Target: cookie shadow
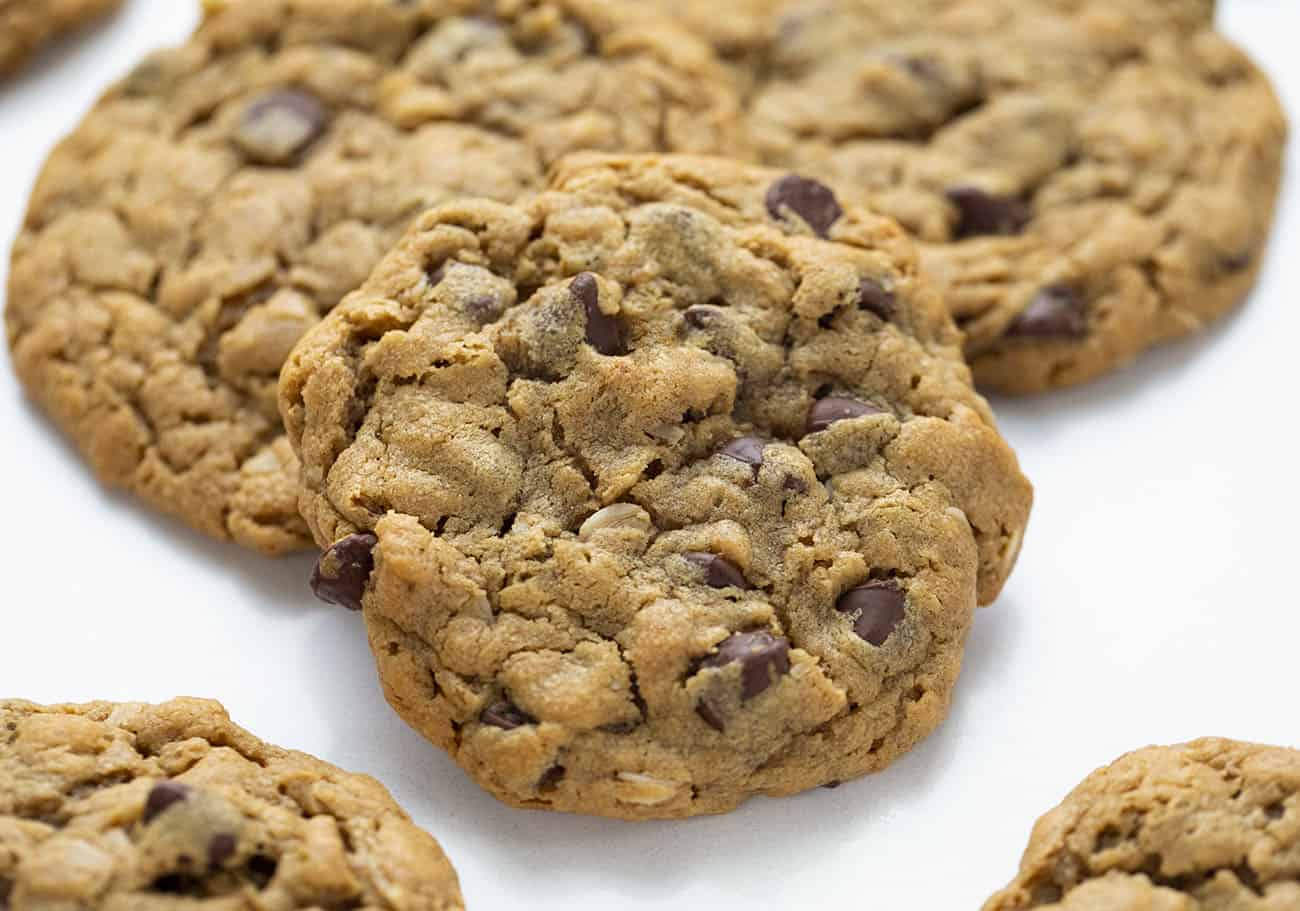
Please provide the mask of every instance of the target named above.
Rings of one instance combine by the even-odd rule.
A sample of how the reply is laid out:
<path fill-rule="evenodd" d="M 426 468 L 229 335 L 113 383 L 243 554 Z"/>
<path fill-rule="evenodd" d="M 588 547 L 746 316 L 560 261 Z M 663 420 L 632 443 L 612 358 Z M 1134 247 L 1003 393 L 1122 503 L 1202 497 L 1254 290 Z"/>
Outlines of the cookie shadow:
<path fill-rule="evenodd" d="M 906 814 L 929 812 L 942 788 L 952 788 L 952 776 L 978 776 L 962 759 L 960 746 L 978 735 L 982 686 L 996 676 L 1000 655 L 1015 647 L 1017 612 L 1013 603 L 979 612 L 951 717 L 936 733 L 885 771 L 832 789 L 819 789 L 789 798 L 756 798 L 729 815 L 677 821 L 636 823 L 508 808 L 483 791 L 444 754 L 405 726 L 384 700 L 359 618 L 340 612 L 338 621 L 323 625 L 310 647 L 322 672 L 318 681 L 319 711 L 333 726 L 330 760 L 379 777 L 420 824 L 439 838 L 454 863 L 459 863 L 467 903 L 473 908 L 521 894 L 583 894 L 613 902 L 662 902 L 690 891 L 692 884 L 716 881 L 719 869 L 794 869 L 821 866 L 829 852 L 891 838 L 891 823 Z M 338 625 L 355 623 L 357 635 L 341 635 Z"/>

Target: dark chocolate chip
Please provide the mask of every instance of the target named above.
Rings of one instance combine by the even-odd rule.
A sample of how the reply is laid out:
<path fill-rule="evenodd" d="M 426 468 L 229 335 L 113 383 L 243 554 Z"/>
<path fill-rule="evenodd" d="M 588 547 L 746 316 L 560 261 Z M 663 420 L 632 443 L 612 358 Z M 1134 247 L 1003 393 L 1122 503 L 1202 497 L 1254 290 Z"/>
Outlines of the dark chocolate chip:
<path fill-rule="evenodd" d="M 219 868 L 235 854 L 237 844 L 234 836 L 227 833 L 219 833 L 211 838 L 208 847 L 208 860 L 210 868 Z"/>
<path fill-rule="evenodd" d="M 146 799 L 142 817 L 145 823 L 151 822 L 164 811 L 173 805 L 186 800 L 191 792 L 191 788 L 178 782 L 168 781 L 162 781 L 153 786 Z"/>
<path fill-rule="evenodd" d="M 703 569 L 706 584 L 714 588 L 734 587 L 747 590 L 752 588 L 739 567 L 731 561 L 716 554 L 705 552 L 689 552 L 682 555 L 690 562 Z"/>
<path fill-rule="evenodd" d="M 825 789 L 833 790 L 839 788 L 842 784 L 842 782 L 838 780 L 833 780 L 821 785 Z"/>
<path fill-rule="evenodd" d="M 584 272 L 574 278 L 569 287 L 571 297 L 584 308 L 587 320 L 586 341 L 601 354 L 609 356 L 620 356 L 626 353 L 619 321 L 601 311 L 599 304 L 599 288 L 597 280 L 593 274 Z"/>
<path fill-rule="evenodd" d="M 884 413 L 880 408 L 851 398 L 832 396 L 815 401 L 809 411 L 805 428 L 809 434 L 823 431 L 838 421 Z"/>
<path fill-rule="evenodd" d="M 1061 285 L 1053 285 L 1040 290 L 1023 312 L 1018 315 L 1007 330 L 1009 336 L 1032 338 L 1079 338 L 1085 336 L 1088 330 L 1087 308 L 1085 303 L 1072 288 Z"/>
<path fill-rule="evenodd" d="M 1222 269 L 1227 272 L 1232 273 L 1239 273 L 1248 269 L 1254 262 L 1255 258 L 1253 252 L 1248 251 L 1243 253 L 1231 256 L 1224 257 L 1220 262 Z"/>
<path fill-rule="evenodd" d="M 958 209 L 959 219 L 955 232 L 957 240 L 988 235 L 1018 235 L 1031 219 L 1031 211 L 1019 198 L 993 196 L 977 188 L 965 186 L 952 188 L 947 191 L 947 198 Z"/>
<path fill-rule="evenodd" d="M 336 604 L 355 611 L 362 610 L 362 596 L 374 566 L 373 550 L 378 540 L 375 534 L 367 532 L 351 535 L 335 543 L 319 559 L 311 577 L 311 587 L 316 596 L 327 603 Z"/>
<path fill-rule="evenodd" d="M 794 475 L 786 475 L 783 482 L 783 489 L 801 494 L 807 492 L 808 486 L 804 480 Z"/>
<path fill-rule="evenodd" d="M 764 451 L 768 441 L 757 437 L 743 437 L 730 442 L 719 451 L 721 455 L 741 462 L 750 465 L 756 477 L 763 463 Z"/>
<path fill-rule="evenodd" d="M 536 720 L 508 701 L 500 701 L 490 706 L 481 713 L 480 718 L 481 722 L 507 731 L 516 729 L 523 726 L 535 724 Z"/>
<path fill-rule="evenodd" d="M 762 693 L 780 676 L 789 673 L 789 641 L 781 637 L 776 637 L 765 631 L 734 634 L 718 646 L 716 654 L 709 656 L 701 662 L 700 669 L 721 668 L 733 663 L 740 663 L 742 668 L 742 700 L 748 700 Z"/>
<path fill-rule="evenodd" d="M 719 712 L 711 705 L 707 699 L 702 699 L 697 705 L 696 712 L 703 721 L 718 732 L 723 732 L 725 729 L 725 723 Z"/>
<path fill-rule="evenodd" d="M 566 768 L 558 764 L 552 766 L 543 774 L 538 783 L 538 790 L 545 792 L 554 790 L 558 784 L 562 781 L 566 773 Z"/>
<path fill-rule="evenodd" d="M 844 212 L 831 189 L 820 182 L 791 173 L 772 185 L 766 196 L 766 207 L 774 219 L 785 220 L 787 210 L 802 219 L 819 237 L 826 238 L 830 229 Z"/>
<path fill-rule="evenodd" d="M 880 283 L 874 279 L 864 278 L 860 282 L 857 301 L 859 308 L 871 312 L 886 322 L 892 319 L 896 311 L 896 299 L 894 293 L 888 290 Z"/>
<path fill-rule="evenodd" d="M 280 165 L 290 163 L 321 136 L 328 118 L 328 113 L 317 97 L 298 89 L 279 89 L 263 95 L 247 108 L 234 135 L 237 143 L 246 154 L 263 164 Z"/>
<path fill-rule="evenodd" d="M 278 869 L 278 861 L 273 857 L 258 854 L 248 859 L 246 866 L 249 877 L 257 888 L 264 889 L 274 878 Z"/>
<path fill-rule="evenodd" d="M 904 592 L 892 581 L 874 581 L 851 589 L 842 595 L 836 605 L 837 610 L 846 614 L 858 613 L 858 618 L 854 622 L 854 631 L 860 638 L 874 646 L 882 646 L 905 616 L 906 598 Z"/>

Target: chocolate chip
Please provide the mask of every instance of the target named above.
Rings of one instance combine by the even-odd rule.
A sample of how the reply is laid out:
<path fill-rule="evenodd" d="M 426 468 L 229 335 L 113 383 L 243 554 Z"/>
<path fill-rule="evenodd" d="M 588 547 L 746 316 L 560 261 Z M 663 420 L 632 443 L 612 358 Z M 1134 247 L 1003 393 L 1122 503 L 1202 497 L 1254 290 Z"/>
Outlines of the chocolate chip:
<path fill-rule="evenodd" d="M 375 534 L 369 532 L 350 535 L 335 543 L 319 559 L 311 577 L 311 587 L 316 596 L 327 603 L 336 604 L 355 611 L 362 610 L 362 596 L 374 566 L 373 550 L 378 540 Z"/>
<path fill-rule="evenodd" d="M 558 764 L 552 766 L 543 774 L 538 783 L 538 790 L 545 792 L 554 790 L 563 779 L 566 773 L 566 768 Z"/>
<path fill-rule="evenodd" d="M 830 229 L 843 214 L 843 210 L 829 187 L 817 181 L 797 175 L 791 174 L 780 179 L 770 188 L 766 196 L 766 207 L 774 219 L 785 220 L 787 210 L 802 219 L 818 237 L 826 238 Z"/>
<path fill-rule="evenodd" d="M 857 618 L 854 622 L 854 631 L 860 638 L 874 646 L 882 646 L 905 616 L 906 596 L 895 583 L 888 581 L 873 581 L 849 590 L 841 596 L 835 608 L 842 613 L 849 614 L 858 613 Z"/>
<path fill-rule="evenodd" d="M 706 584 L 714 588 L 734 587 L 747 590 L 752 588 L 739 567 L 734 563 L 716 554 L 705 552 L 689 552 L 682 555 L 690 562 L 703 569 Z"/>
<path fill-rule="evenodd" d="M 833 780 L 828 782 L 827 782 L 821 786 L 822 788 L 832 790 L 839 788 L 842 784 L 842 782 L 838 780 Z"/>
<path fill-rule="evenodd" d="M 707 328 L 721 316 L 721 308 L 709 305 L 695 305 L 683 312 L 683 319 L 691 328 L 702 329 Z"/>
<path fill-rule="evenodd" d="M 147 823 L 151 822 L 159 815 L 173 805 L 186 800 L 191 792 L 189 786 L 177 782 L 163 781 L 154 785 L 147 796 L 142 816 L 143 821 Z"/>
<path fill-rule="evenodd" d="M 716 653 L 703 660 L 700 665 L 700 669 L 721 668 L 733 663 L 740 663 L 742 668 L 742 700 L 748 700 L 762 693 L 779 677 L 790 671 L 789 641 L 764 631 L 734 634 L 718 646 Z"/>
<path fill-rule="evenodd" d="M 237 842 L 234 836 L 227 833 L 219 833 L 211 838 L 208 847 L 208 860 L 210 868 L 219 868 L 235 854 Z"/>
<path fill-rule="evenodd" d="M 707 724 L 714 729 L 719 732 L 725 731 L 725 723 L 718 710 L 711 705 L 707 699 L 702 699 L 696 706 L 697 715 Z"/>
<path fill-rule="evenodd" d="M 851 398 L 831 396 L 815 401 L 809 411 L 806 424 L 807 433 L 811 434 L 823 431 L 838 421 L 884 413 L 880 408 Z"/>
<path fill-rule="evenodd" d="M 888 290 L 875 279 L 863 278 L 860 283 L 857 301 L 859 308 L 872 313 L 885 321 L 892 319 L 896 311 L 896 298 L 893 292 Z"/>
<path fill-rule="evenodd" d="M 485 724 L 509 731 L 525 726 L 535 724 L 536 720 L 510 702 L 504 700 L 493 704 L 483 711 L 480 716 L 480 721 Z"/>
<path fill-rule="evenodd" d="M 1062 285 L 1054 285 L 1041 289 L 1022 313 L 1018 315 L 1007 330 L 1009 336 L 1032 338 L 1079 338 L 1088 334 L 1087 305 L 1073 289 Z"/>
<path fill-rule="evenodd" d="M 764 439 L 752 436 L 739 438 L 729 443 L 720 450 L 718 454 L 750 465 L 753 469 L 756 478 L 764 461 L 764 450 L 768 441 Z"/>
<path fill-rule="evenodd" d="M 1253 252 L 1248 251 L 1240 254 L 1224 257 L 1220 262 L 1221 266 L 1224 271 L 1231 273 L 1239 273 L 1248 269 L 1254 262 L 1255 258 Z"/>
<path fill-rule="evenodd" d="M 801 494 L 807 492 L 808 486 L 804 480 L 794 475 L 786 475 L 783 481 L 783 489 Z"/>
<path fill-rule="evenodd" d="M 234 135 L 235 142 L 251 158 L 263 164 L 282 165 L 292 161 L 317 140 L 324 130 L 328 117 L 326 109 L 316 97 L 298 89 L 279 89 L 263 95 L 247 108 Z"/>
<path fill-rule="evenodd" d="M 620 356 L 626 353 L 619 321 L 603 312 L 599 305 L 599 288 L 597 280 L 593 274 L 584 272 L 574 278 L 569 287 L 572 298 L 584 307 L 587 320 L 586 341 L 601 354 L 609 356 Z"/>
<path fill-rule="evenodd" d="M 1031 212 L 1021 200 L 1013 197 L 992 196 L 975 187 L 954 187 L 947 191 L 947 198 L 958 209 L 959 219 L 955 232 L 957 240 L 988 235 L 1014 235 L 1020 233 L 1031 218 Z"/>

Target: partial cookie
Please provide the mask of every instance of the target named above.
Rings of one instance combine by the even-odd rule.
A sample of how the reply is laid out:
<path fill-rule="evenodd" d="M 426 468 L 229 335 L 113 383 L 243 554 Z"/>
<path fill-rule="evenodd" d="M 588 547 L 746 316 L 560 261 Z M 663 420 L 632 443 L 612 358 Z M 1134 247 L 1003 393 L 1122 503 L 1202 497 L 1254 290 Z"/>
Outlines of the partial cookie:
<path fill-rule="evenodd" d="M 267 745 L 234 724 L 216 702 L 182 699 L 160 705 L 98 703 L 44 707 L 21 701 L 0 701 L 0 906 L 15 911 L 56 908 L 99 909 L 160 909 L 199 905 L 233 911 L 347 908 L 423 911 L 460 911 L 463 907 L 456 875 L 435 839 L 414 825 L 381 784 L 367 776 L 348 773 L 307 755 Z"/>
<path fill-rule="evenodd" d="M 9 74 L 21 67 L 38 48 L 120 7 L 123 0 L 4 0 L 0 5 L 0 75 Z"/>
<path fill-rule="evenodd" d="M 1272 221 L 1287 130 L 1284 115 L 1267 79 L 1244 54 L 1212 29 L 1212 4 L 1201 0 L 1121 0 L 1117 2 L 989 0 L 795 0 L 787 4 L 761 71 L 762 82 L 750 105 L 750 121 L 764 161 L 804 171 L 864 197 L 923 239 L 926 270 L 942 285 L 956 320 L 969 336 L 966 349 L 978 381 L 1009 392 L 1030 392 L 1082 382 L 1114 369 L 1158 342 L 1198 329 L 1241 303 L 1255 282 Z"/>
<path fill-rule="evenodd" d="M 479 0 L 347 0 L 212 2 L 202 27 L 187 46 L 153 55 L 112 90 L 46 164 L 14 252 L 6 318 L 17 371 L 30 392 L 72 438 L 103 480 L 132 490 L 208 534 L 273 554 L 309 544 L 296 507 L 296 465 L 276 412 L 275 387 L 282 362 L 300 335 L 361 281 L 405 226 L 426 207 L 464 195 L 506 199 L 541 184 L 547 166 L 572 149 L 712 151 L 740 146 L 736 99 L 709 48 L 666 24 L 626 14 L 634 0 L 531 0 L 503 5 L 490 17 Z"/>
<path fill-rule="evenodd" d="M 779 11 L 789 0 L 711 0 L 705 3 L 698 0 L 642 0 L 645 6 L 665 15 L 710 43 L 725 58 L 740 65 L 751 66 L 755 61 L 755 56 L 769 46 L 779 25 Z"/>
<path fill-rule="evenodd" d="M 985 904 L 984 911 L 1024 911 L 1028 909 L 1059 909 L 1063 911 L 1290 911 L 1300 907 L 1300 751 L 1206 738 L 1183 746 L 1149 748 L 1132 753 L 1090 776 L 1055 809 L 1036 823 L 1016 881 Z"/>
<path fill-rule="evenodd" d="M 363 610 L 387 697 L 405 719 L 453 756 L 483 786 L 509 804 L 632 818 L 673 817 L 728 811 L 755 794 L 784 795 L 879 770 L 931 732 L 947 712 L 974 606 L 993 599 L 1014 564 L 1032 495 L 960 356 L 960 338 L 934 289 L 919 278 L 913 246 L 893 220 L 841 208 L 830 189 L 811 180 L 716 159 L 592 157 L 559 165 L 552 191 L 514 206 L 471 200 L 425 214 L 364 285 L 301 342 L 282 374 L 282 412 L 303 462 L 303 513 L 325 552 L 312 582 L 322 598 Z"/>

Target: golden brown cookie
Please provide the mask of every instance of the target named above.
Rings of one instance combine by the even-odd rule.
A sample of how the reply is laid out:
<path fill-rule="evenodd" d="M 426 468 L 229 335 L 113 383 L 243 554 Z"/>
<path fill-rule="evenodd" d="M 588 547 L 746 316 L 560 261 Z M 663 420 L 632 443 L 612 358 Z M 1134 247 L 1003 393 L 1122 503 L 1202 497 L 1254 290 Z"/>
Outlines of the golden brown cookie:
<path fill-rule="evenodd" d="M 914 246 L 892 220 L 841 207 L 829 187 L 795 175 L 702 158 L 591 157 L 560 164 L 551 191 L 512 206 L 483 200 L 451 204 L 424 215 L 364 284 L 298 345 L 281 378 L 282 412 L 303 464 L 303 513 L 325 552 L 313 582 L 320 596 L 363 611 L 388 699 L 407 721 L 451 754 L 484 787 L 510 804 L 631 818 L 674 817 L 727 811 L 755 794 L 784 795 L 880 770 L 933 730 L 946 713 L 975 604 L 993 600 L 1015 561 L 1030 505 L 1030 489 L 970 380 L 957 333 L 933 288 L 918 276 Z"/>
<path fill-rule="evenodd" d="M 1153 747 L 1137 751 L 1094 773 L 1036 825 L 1015 882 L 986 903 L 983 911 L 1024 911 L 1043 908 L 1064 911 L 1287 911 L 1300 907 L 1300 751 L 1206 738 L 1176 747 Z"/>
<path fill-rule="evenodd" d="M 20 68 L 41 47 L 120 7 L 123 0 L 3 0 L 0 4 L 0 75 L 6 75 Z"/>
<path fill-rule="evenodd" d="M 204 22 L 190 44 L 152 56 L 108 92 L 76 132 L 55 150 L 39 181 L 14 251 L 6 316 L 15 367 L 30 393 L 73 440 L 104 482 L 128 488 L 206 533 L 272 554 L 308 545 L 309 537 L 296 509 L 296 466 L 276 413 L 275 386 L 283 360 L 299 336 L 360 282 L 413 217 L 429 206 L 467 194 L 505 200 L 541 184 L 546 167 L 572 149 L 713 151 L 738 144 L 737 100 L 707 47 L 664 23 L 626 14 L 632 0 L 529 0 L 486 7 L 478 0 L 311 0 L 209 0 Z"/>
<path fill-rule="evenodd" d="M 97 703 L 45 707 L 22 701 L 0 701 L 0 906 L 13 911 L 208 908 L 236 911 L 348 908 L 394 911 L 461 911 L 463 907 L 456 875 L 436 841 L 412 823 L 377 780 L 343 771 L 307 755 L 267 745 L 233 723 L 216 702 L 182 699 L 160 705 Z"/>
<path fill-rule="evenodd" d="M 978 381 L 1003 391 L 1030 392 L 1082 382 L 1114 369 L 1160 341 L 1199 329 L 1241 303 L 1255 282 L 1271 226 L 1287 128 L 1269 81 L 1242 52 L 1213 30 L 1212 5 L 1204 0 L 1040 0 L 789 0 L 781 10 L 749 104 L 749 119 L 763 161 L 815 175 L 895 217 L 922 239 L 924 267 L 942 287 L 958 324 L 968 335 L 966 350 Z"/>

